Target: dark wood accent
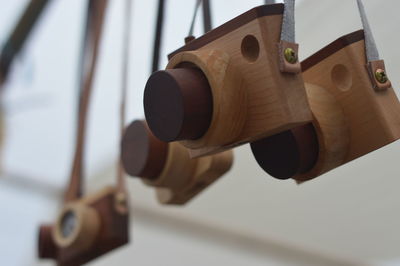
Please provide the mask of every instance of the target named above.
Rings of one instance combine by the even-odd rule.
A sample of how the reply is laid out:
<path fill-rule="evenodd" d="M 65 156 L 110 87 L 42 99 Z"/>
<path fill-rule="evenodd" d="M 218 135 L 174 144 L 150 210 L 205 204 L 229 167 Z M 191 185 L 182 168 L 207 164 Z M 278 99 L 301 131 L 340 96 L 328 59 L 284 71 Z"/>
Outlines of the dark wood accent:
<path fill-rule="evenodd" d="M 159 140 L 152 134 L 145 121 L 134 120 L 127 128 L 122 139 L 121 148 L 121 153 L 122 163 L 125 170 L 130 176 L 152 179 L 159 176 L 164 167 L 166 161 L 168 149 L 168 144 Z"/>
<path fill-rule="evenodd" d="M 208 129 L 211 122 L 213 107 L 213 103 L 211 89 L 206 76 L 197 68 L 187 67 L 189 68 L 182 68 L 170 69 L 153 73 L 147 82 L 144 93 L 144 109 L 147 123 L 155 136 L 161 140 L 167 142 L 181 140 L 192 140 L 200 138 Z"/>
<path fill-rule="evenodd" d="M 315 164 L 318 158 L 319 150 L 318 139 L 314 128 L 312 124 L 308 124 L 303 126 L 274 135 L 255 142 L 251 143 L 251 149 L 256 160 L 262 169 L 272 176 L 278 179 L 288 179 L 293 177 L 298 174 L 303 174 L 310 170 Z"/>
<path fill-rule="evenodd" d="M 312 123 L 299 127 L 293 128 L 291 131 L 297 143 L 300 156 L 299 159 L 299 165 L 298 174 L 303 174 L 311 170 L 316 163 L 318 158 L 319 152 L 319 146 L 318 137 L 315 129 Z"/>
<path fill-rule="evenodd" d="M 306 59 L 301 63 L 302 71 L 304 72 L 333 54 L 349 45 L 359 41 L 364 40 L 364 32 L 363 30 L 359 30 L 343 36 L 339 38 L 325 47 L 320 50 Z"/>
<path fill-rule="evenodd" d="M 242 26 L 255 19 L 266 16 L 277 15 L 283 14 L 284 8 L 284 4 L 274 4 L 272 5 L 264 5 L 254 8 L 235 18 L 212 30 L 200 37 L 194 40 L 182 47 L 169 54 L 168 57 L 169 59 L 178 53 L 184 51 L 190 51 L 198 49 L 203 46 L 217 39 L 238 28 Z"/>
<path fill-rule="evenodd" d="M 44 259 L 52 259 L 56 258 L 57 254 L 57 249 L 56 245 L 53 240 L 52 235 L 53 226 L 51 225 L 41 225 L 39 229 L 38 238 L 38 257 Z"/>
<path fill-rule="evenodd" d="M 185 44 L 186 44 L 196 39 L 195 38 L 194 36 L 187 36 L 186 38 L 185 36 L 184 42 L 185 40 Z"/>

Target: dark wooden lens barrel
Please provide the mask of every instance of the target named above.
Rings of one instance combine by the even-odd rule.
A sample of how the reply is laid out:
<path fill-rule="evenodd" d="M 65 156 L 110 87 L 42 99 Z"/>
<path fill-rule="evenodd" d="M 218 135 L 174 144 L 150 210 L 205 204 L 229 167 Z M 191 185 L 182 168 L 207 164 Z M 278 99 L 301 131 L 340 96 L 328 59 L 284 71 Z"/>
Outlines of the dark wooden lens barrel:
<path fill-rule="evenodd" d="M 319 152 L 319 147 L 317 135 L 313 125 L 312 124 L 308 124 L 260 140 L 255 142 L 251 143 L 251 150 L 257 162 L 263 170 L 272 176 L 278 179 L 289 179 L 299 174 L 303 174 L 311 170 L 317 161 Z"/>
<path fill-rule="evenodd" d="M 145 121 L 137 120 L 129 125 L 125 131 L 122 141 L 121 153 L 122 163 L 125 170 L 130 176 L 152 179 L 156 178 L 162 171 L 166 161 L 168 148 L 168 144 L 157 139 L 150 131 Z"/>
<path fill-rule="evenodd" d="M 57 255 L 57 248 L 54 242 L 52 237 L 52 233 L 53 227 L 50 225 L 42 225 L 39 227 L 38 242 L 38 254 L 39 258 L 47 259 L 51 259 L 56 257 Z"/>
<path fill-rule="evenodd" d="M 163 141 L 168 142 L 180 140 L 194 140 L 199 138 L 204 135 L 210 126 L 213 109 L 213 104 L 211 88 L 206 77 L 201 70 L 194 67 L 170 69 L 153 73 L 148 80 L 144 92 L 144 108 L 146 120 L 150 129 L 156 137 Z"/>

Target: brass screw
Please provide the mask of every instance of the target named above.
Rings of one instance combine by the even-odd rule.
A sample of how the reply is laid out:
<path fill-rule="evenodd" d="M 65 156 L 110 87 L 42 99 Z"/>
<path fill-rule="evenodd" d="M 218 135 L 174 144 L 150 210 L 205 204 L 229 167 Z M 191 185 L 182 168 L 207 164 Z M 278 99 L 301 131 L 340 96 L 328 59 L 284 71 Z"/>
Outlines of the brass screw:
<path fill-rule="evenodd" d="M 128 199 L 126 193 L 120 192 L 119 192 L 115 195 L 114 200 L 114 206 L 117 212 L 121 214 L 126 214 L 129 212 L 128 207 Z"/>
<path fill-rule="evenodd" d="M 386 74 L 385 70 L 381 69 L 377 69 L 375 73 L 375 77 L 378 82 L 382 84 L 386 83 L 388 80 L 387 74 Z"/>
<path fill-rule="evenodd" d="M 117 204 L 122 206 L 126 205 L 127 201 L 125 193 L 123 193 L 119 192 L 118 194 L 117 192 L 116 198 L 116 202 Z"/>
<path fill-rule="evenodd" d="M 287 62 L 290 62 L 288 63 L 293 64 L 297 62 L 297 56 L 295 51 L 291 48 L 286 48 L 284 51 L 284 56 Z"/>

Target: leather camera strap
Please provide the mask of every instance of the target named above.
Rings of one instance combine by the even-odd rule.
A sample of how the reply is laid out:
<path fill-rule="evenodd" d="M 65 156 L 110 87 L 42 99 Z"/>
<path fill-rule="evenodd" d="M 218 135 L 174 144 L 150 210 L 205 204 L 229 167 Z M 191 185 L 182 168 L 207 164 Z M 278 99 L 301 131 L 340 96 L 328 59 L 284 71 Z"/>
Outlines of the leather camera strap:
<path fill-rule="evenodd" d="M 1 51 L 0 58 L 0 85 L 5 81 L 11 65 L 14 59 L 22 49 L 26 41 L 40 17 L 44 10 L 47 5 L 48 7 L 49 0 L 31 0 L 28 4 L 10 35 L 10 36 L 5 43 Z"/>
<path fill-rule="evenodd" d="M 212 0 L 203 0 L 203 5 L 202 3 L 203 9 L 203 22 L 204 32 L 206 33 L 212 29 L 211 9 L 211 5 L 210 1 Z"/>
<path fill-rule="evenodd" d="M 368 62 L 380 60 L 379 54 L 367 17 L 364 6 L 362 0 L 357 0 L 357 3 L 362 23 L 364 30 L 365 38 L 366 54 Z M 282 25 L 281 36 L 281 40 L 294 43 L 295 41 L 295 11 L 294 13 L 295 5 L 295 0 L 284 0 L 284 4 L 285 6 Z M 266 0 L 266 3 L 271 4 L 275 2 L 274 0 Z"/>
<path fill-rule="evenodd" d="M 295 0 L 284 0 L 284 9 L 281 33 L 281 40 L 279 46 L 279 63 L 281 72 L 290 73 L 299 73 L 301 69 L 298 59 L 298 46 L 295 42 Z M 366 59 L 367 63 L 366 67 L 371 81 L 372 87 L 377 91 L 383 91 L 391 87 L 391 84 L 386 73 L 384 61 L 380 59 L 378 51 L 367 17 L 362 0 L 356 0 L 364 31 L 365 47 Z M 274 1 L 269 1 L 265 1 L 271 4 Z"/>
<path fill-rule="evenodd" d="M 281 34 L 281 40 L 288 42 L 295 43 L 295 0 L 284 0 L 284 9 L 282 25 Z"/>
<path fill-rule="evenodd" d="M 161 43 L 163 32 L 164 21 L 165 9 L 165 0 L 158 0 L 157 16 L 156 21 L 156 25 L 154 41 L 153 52 L 152 66 L 151 73 L 155 72 L 155 71 L 159 70 L 160 53 L 161 47 Z"/>
<path fill-rule="evenodd" d="M 365 46 L 366 52 L 367 61 L 369 62 L 373 61 L 380 60 L 379 52 L 378 51 L 369 23 L 363 3 L 361 0 L 357 0 L 357 3 L 364 31 Z"/>
<path fill-rule="evenodd" d="M 163 31 L 166 0 L 158 0 L 158 9 L 157 13 L 155 34 L 153 50 L 153 56 L 151 73 L 159 70 L 160 53 Z M 185 39 L 185 43 L 194 39 L 192 35 L 196 16 L 201 3 L 203 7 L 203 20 L 204 34 L 213 29 L 212 28 L 211 9 L 211 5 L 210 0 L 196 0 L 194 13 L 190 27 L 189 31 L 189 35 Z"/>
<path fill-rule="evenodd" d="M 83 168 L 85 136 L 87 115 L 89 106 L 93 82 L 102 30 L 108 0 L 89 0 L 86 21 L 86 31 L 83 44 L 83 48 L 81 64 L 82 64 L 81 69 L 82 71 L 80 81 L 80 97 L 78 109 L 79 110 L 77 132 L 74 157 L 70 177 L 69 184 L 65 196 L 65 200 L 66 202 L 75 200 L 81 197 L 83 188 Z"/>
<path fill-rule="evenodd" d="M 202 2 L 202 0 L 196 0 L 196 2 L 192 18 L 189 31 L 188 36 L 193 36 L 195 22 L 199 8 Z"/>
<path fill-rule="evenodd" d="M 203 21 L 204 33 L 206 33 L 212 29 L 211 14 L 211 8 L 210 1 L 208 0 L 197 0 L 195 5 L 193 14 L 189 30 L 187 37 L 185 37 L 185 43 L 187 43 L 195 39 L 194 34 L 193 36 L 195 22 L 200 5 L 204 6 L 203 7 Z"/>
<path fill-rule="evenodd" d="M 379 53 L 373 36 L 371 28 L 369 24 L 365 9 L 362 0 L 357 0 L 357 3 L 364 31 L 365 48 L 366 58 L 367 63 L 366 68 L 370 77 L 372 87 L 377 91 L 384 91 L 391 87 L 391 83 L 387 76 L 384 61 L 380 59 Z"/>
<path fill-rule="evenodd" d="M 295 0 L 284 0 L 284 9 L 282 23 L 280 38 L 280 42 L 278 44 L 279 66 L 282 73 L 287 73 L 296 74 L 301 72 L 301 66 L 299 60 L 298 54 L 299 46 L 295 41 Z"/>
<path fill-rule="evenodd" d="M 124 134 L 125 129 L 126 113 L 126 104 L 128 83 L 128 79 L 129 59 L 130 55 L 131 21 L 132 18 L 131 13 L 132 0 L 126 0 L 125 13 L 125 18 L 123 38 L 122 59 L 122 68 L 121 85 L 120 120 L 120 144 Z M 126 193 L 126 188 L 124 175 L 125 173 L 122 163 L 121 155 L 119 157 L 117 169 L 117 190 L 122 193 Z"/>

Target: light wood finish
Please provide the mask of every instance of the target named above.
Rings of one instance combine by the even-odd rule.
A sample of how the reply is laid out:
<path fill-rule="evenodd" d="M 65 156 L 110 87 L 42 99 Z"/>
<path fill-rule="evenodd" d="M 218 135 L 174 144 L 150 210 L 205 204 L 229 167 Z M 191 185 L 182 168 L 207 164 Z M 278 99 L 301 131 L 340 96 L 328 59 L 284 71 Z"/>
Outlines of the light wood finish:
<path fill-rule="evenodd" d="M 229 54 L 221 50 L 202 50 L 198 51 L 193 51 L 183 52 L 178 54 L 172 58 L 167 66 L 167 69 L 174 68 L 182 62 L 190 62 L 197 66 L 206 76 L 212 90 L 213 102 L 213 111 L 212 120 L 209 128 L 205 134 L 199 140 L 181 141 L 186 147 L 195 149 L 207 146 L 213 146 L 232 142 L 239 137 L 245 123 L 247 115 L 247 95 L 243 79 L 239 73 L 235 70 L 235 64 L 232 63 Z M 236 118 L 233 120 L 226 118 Z"/>
<path fill-rule="evenodd" d="M 108 252 L 128 243 L 129 232 L 129 215 L 127 211 L 128 205 L 123 208 L 117 205 L 120 191 L 117 187 L 108 186 L 97 192 L 69 203 L 65 206 L 53 228 L 51 239 L 38 239 L 41 241 L 49 242 L 54 241 L 55 245 L 55 250 L 52 255 L 59 265 L 81 265 L 90 261 Z M 66 238 L 62 236 L 61 229 L 61 223 L 62 217 L 69 211 L 73 211 L 77 217 L 78 223 L 71 236 Z"/>
<path fill-rule="evenodd" d="M 171 60 L 167 68 L 173 68 L 183 62 L 189 62 L 198 66 L 206 75 L 212 88 L 214 104 L 214 112 L 210 128 L 206 134 L 198 140 L 181 142 L 187 147 L 191 149 L 191 156 L 196 157 L 215 153 L 278 133 L 309 122 L 313 119 L 308 104 L 303 81 L 301 74 L 280 73 L 278 48 L 282 19 L 282 15 L 272 15 L 257 18 L 230 32 L 206 44 L 195 51 L 178 53 Z M 242 40 L 246 40 L 246 36 L 257 39 L 258 47 L 252 44 L 258 52 L 248 55 L 242 51 Z M 238 99 L 231 101 L 239 93 Z M 227 94 L 226 98 L 221 97 Z"/>
<path fill-rule="evenodd" d="M 86 196 L 81 198 L 77 201 L 89 206 L 95 202 L 100 201 L 104 198 L 110 195 L 114 195 L 116 191 L 115 187 L 109 185 L 105 187 L 94 193 L 92 193 L 85 195 Z"/>
<path fill-rule="evenodd" d="M 167 160 L 163 170 L 160 175 L 160 176 L 152 180 L 146 179 L 142 179 L 145 184 L 156 187 L 157 198 L 161 204 L 177 204 L 181 205 L 186 203 L 227 172 L 231 168 L 233 160 L 233 151 L 228 151 L 215 155 L 202 157 L 202 158 L 191 159 L 187 150 L 184 146 L 177 142 L 169 143 Z"/>
<path fill-rule="evenodd" d="M 206 188 L 224 174 L 231 168 L 233 160 L 233 151 L 225 151 L 225 152 L 211 156 L 206 156 L 201 158 L 193 159 L 197 161 L 196 167 L 192 176 L 191 180 L 188 181 L 182 189 L 168 188 L 158 188 L 156 192 L 159 202 L 163 204 L 175 204 L 180 205 L 186 203 Z"/>
<path fill-rule="evenodd" d="M 63 210 L 60 214 L 56 222 L 53 232 L 53 237 L 56 244 L 61 248 L 65 248 L 72 247 L 75 249 L 80 251 L 89 249 L 93 243 L 99 231 L 100 225 L 100 220 L 98 214 L 96 210 L 80 202 L 72 203 L 66 205 Z M 63 228 L 63 218 L 69 213 L 73 214 L 76 222 L 73 229 L 72 233 L 68 236 L 63 236 L 62 232 Z"/>
<path fill-rule="evenodd" d="M 195 196 L 228 171 L 232 165 L 233 157 L 232 151 L 228 151 L 211 156 L 206 156 L 199 158 L 191 159 L 189 155 L 188 149 L 178 142 L 162 142 L 155 137 L 147 126 L 145 121 L 136 120 L 130 124 L 125 133 L 122 144 L 122 154 L 125 169 L 131 169 L 128 174 L 138 177 L 146 184 L 156 188 L 158 200 L 163 204 L 185 204 Z M 154 171 L 155 175 L 150 178 L 143 169 L 152 169 L 161 166 L 160 170 Z M 131 161 L 133 157 L 136 161 Z M 158 163 L 161 159 L 162 164 Z"/>
<path fill-rule="evenodd" d="M 308 97 L 311 109 L 315 118 L 313 124 L 318 136 L 319 150 L 318 159 L 314 167 L 307 174 L 298 175 L 293 178 L 298 181 L 304 181 L 318 176 L 326 172 L 343 164 L 346 154 L 347 154 L 350 140 L 348 128 L 342 107 L 336 99 L 324 88 L 311 84 L 305 84 Z"/>
<path fill-rule="evenodd" d="M 169 187 L 173 188 L 180 189 L 188 183 L 191 178 L 193 174 L 193 170 L 197 164 L 197 160 L 192 160 L 189 156 L 188 151 L 185 147 L 175 141 L 174 143 L 169 143 L 168 146 L 167 159 L 162 171 L 159 176 L 153 179 L 142 179 L 144 183 L 151 186 L 160 187 Z"/>
<path fill-rule="evenodd" d="M 315 123 L 322 149 L 322 154 L 325 158 L 320 158 L 316 168 L 309 173 L 297 178 L 301 181 L 312 178 L 337 166 L 348 162 L 400 139 L 400 104 L 392 87 L 382 91 L 376 91 L 371 84 L 366 66 L 364 39 L 348 45 L 306 70 L 303 74 L 305 82 L 315 85 L 307 85 L 307 91 L 312 109 L 316 119 Z M 340 114 L 337 104 L 342 108 L 344 119 Z M 332 99 L 328 100 L 331 96 L 335 99 L 337 103 L 336 105 Z M 344 123 L 347 128 L 347 134 L 344 128 Z M 327 99 L 326 103 L 325 104 L 323 98 Z M 329 112 L 327 109 L 335 110 Z M 330 144 L 331 148 L 326 146 Z"/>

